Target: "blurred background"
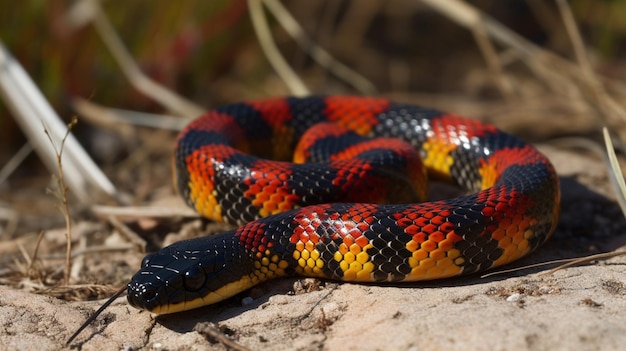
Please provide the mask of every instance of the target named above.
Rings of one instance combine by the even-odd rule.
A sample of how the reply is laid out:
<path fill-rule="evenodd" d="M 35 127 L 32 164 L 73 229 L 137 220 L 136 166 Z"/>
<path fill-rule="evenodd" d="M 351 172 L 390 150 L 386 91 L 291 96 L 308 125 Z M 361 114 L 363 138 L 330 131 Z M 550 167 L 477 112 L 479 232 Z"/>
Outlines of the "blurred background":
<path fill-rule="evenodd" d="M 476 118 L 486 119 L 531 141 L 541 141 L 564 135 L 597 136 L 599 123 L 620 124 L 607 118 L 589 92 L 589 85 L 580 81 L 575 48 L 556 1 L 531 0 L 521 1 L 476 0 L 464 2 L 540 50 L 525 56 L 516 48 L 493 38 L 486 27 L 471 28 L 427 2 L 412 0 L 315 0 L 311 1 L 281 1 L 309 38 L 371 83 L 368 87 L 355 87 L 312 60 L 308 52 L 311 46 L 302 47 L 284 30 L 274 16 L 266 11 L 273 39 L 286 60 L 313 94 L 373 94 L 435 107 Z M 79 121 L 75 131 L 81 143 L 119 188 L 134 196 L 136 202 L 149 200 L 160 185 L 171 191 L 170 155 L 176 132 L 143 127 L 113 126 L 103 128 L 82 117 L 74 105 L 78 97 L 103 107 L 170 115 L 177 115 L 137 90 L 124 75 L 87 14 L 81 14 L 81 1 L 49 0 L 14 1 L 0 0 L 0 40 L 22 65 L 60 116 L 68 123 L 76 115 Z M 103 13 L 141 70 L 150 78 L 205 109 L 236 101 L 291 94 L 290 89 L 277 75 L 261 49 L 245 0 L 189 0 L 177 2 L 158 0 L 130 0 L 125 2 L 101 1 Z M 569 4 L 584 43 L 584 52 L 607 93 L 618 100 L 625 92 L 623 82 L 626 75 L 626 2 L 619 0 L 571 0 Z M 42 165 L 34 152 L 0 187 L 0 200 L 19 206 L 31 206 L 29 191 L 43 196 L 50 174 Z M 0 99 L 0 166 L 5 164 L 27 141 L 4 103 Z M 538 123 L 553 120 L 553 124 L 539 127 Z"/>

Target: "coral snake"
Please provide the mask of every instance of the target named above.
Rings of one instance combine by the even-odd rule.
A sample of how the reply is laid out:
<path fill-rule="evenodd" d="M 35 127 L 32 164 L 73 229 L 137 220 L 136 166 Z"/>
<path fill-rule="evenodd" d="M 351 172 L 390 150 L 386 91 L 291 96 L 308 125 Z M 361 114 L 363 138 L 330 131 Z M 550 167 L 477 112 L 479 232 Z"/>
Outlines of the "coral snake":
<path fill-rule="evenodd" d="M 531 252 L 547 240 L 556 227 L 560 202 L 558 178 L 548 159 L 530 145 L 487 124 L 431 109 L 377 98 L 340 96 L 297 98 L 278 98 L 234 104 L 213 110 L 194 121 L 179 135 L 175 151 L 176 183 L 184 199 L 202 215 L 211 219 L 241 225 L 238 229 L 221 234 L 178 242 L 146 257 L 127 288 L 130 305 L 156 313 L 172 313 L 218 302 L 266 280 L 293 274 L 353 282 L 394 282 L 436 279 L 476 272 L 509 263 Z M 425 172 L 431 178 L 449 181 L 469 193 L 452 199 L 418 203 L 425 195 Z M 295 147 L 294 163 L 288 162 Z"/>

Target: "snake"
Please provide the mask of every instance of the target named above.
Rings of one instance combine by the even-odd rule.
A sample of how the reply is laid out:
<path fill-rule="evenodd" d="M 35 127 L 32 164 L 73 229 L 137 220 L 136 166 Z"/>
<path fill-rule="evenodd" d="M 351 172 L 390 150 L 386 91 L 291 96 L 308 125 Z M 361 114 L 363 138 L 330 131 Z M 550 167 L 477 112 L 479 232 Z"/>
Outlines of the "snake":
<path fill-rule="evenodd" d="M 560 200 L 558 177 L 551 162 L 534 147 L 490 124 L 429 108 L 372 97 L 348 96 L 272 97 L 231 104 L 211 110 L 191 122 L 178 136 L 174 153 L 175 183 L 183 199 L 202 216 L 215 221 L 239 225 L 234 230 L 177 242 L 145 257 L 139 270 L 127 285 L 128 301 L 132 306 L 158 314 L 174 313 L 220 302 L 267 280 L 289 276 L 304 276 L 354 283 L 396 283 L 439 279 L 479 272 L 510 263 L 532 252 L 549 238 L 557 226 Z M 449 183 L 460 189 L 457 197 L 426 201 L 427 178 Z"/>

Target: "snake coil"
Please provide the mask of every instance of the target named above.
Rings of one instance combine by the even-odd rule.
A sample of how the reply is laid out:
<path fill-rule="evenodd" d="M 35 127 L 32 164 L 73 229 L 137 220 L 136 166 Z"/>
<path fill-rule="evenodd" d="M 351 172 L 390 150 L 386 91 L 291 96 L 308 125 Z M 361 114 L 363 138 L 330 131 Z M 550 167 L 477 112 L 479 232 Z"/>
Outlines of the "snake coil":
<path fill-rule="evenodd" d="M 212 110 L 190 124 L 179 136 L 175 153 L 178 189 L 189 205 L 208 218 L 241 225 L 238 229 L 222 234 L 178 242 L 146 257 L 139 271 L 127 286 L 130 305 L 157 313 L 170 313 L 218 302 L 265 280 L 295 274 L 354 282 L 394 282 L 444 278 L 481 271 L 511 262 L 531 252 L 547 240 L 556 227 L 559 209 L 559 180 L 548 159 L 528 144 L 487 124 L 431 109 L 366 97 L 329 96 L 300 98 L 279 98 L 235 104 Z M 448 181 L 468 191 L 467 195 L 433 202 L 407 203 L 425 195 L 422 168 L 431 177 Z M 286 162 L 288 153 L 299 143 L 296 163 Z M 377 204 L 396 194 L 401 204 Z"/>

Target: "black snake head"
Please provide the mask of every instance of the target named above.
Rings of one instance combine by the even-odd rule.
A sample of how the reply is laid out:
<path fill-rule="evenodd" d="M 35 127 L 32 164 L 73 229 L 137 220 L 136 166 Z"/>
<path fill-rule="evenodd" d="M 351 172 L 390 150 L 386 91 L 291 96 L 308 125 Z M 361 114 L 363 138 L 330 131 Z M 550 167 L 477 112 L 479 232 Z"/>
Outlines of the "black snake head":
<path fill-rule="evenodd" d="M 253 266 L 245 263 L 251 261 L 245 251 L 240 249 L 231 231 L 223 234 L 178 242 L 144 258 L 140 269 L 133 277 L 127 287 L 129 305 L 158 314 L 171 313 L 198 307 L 223 300 L 239 292 L 246 283 L 245 279 Z"/>

